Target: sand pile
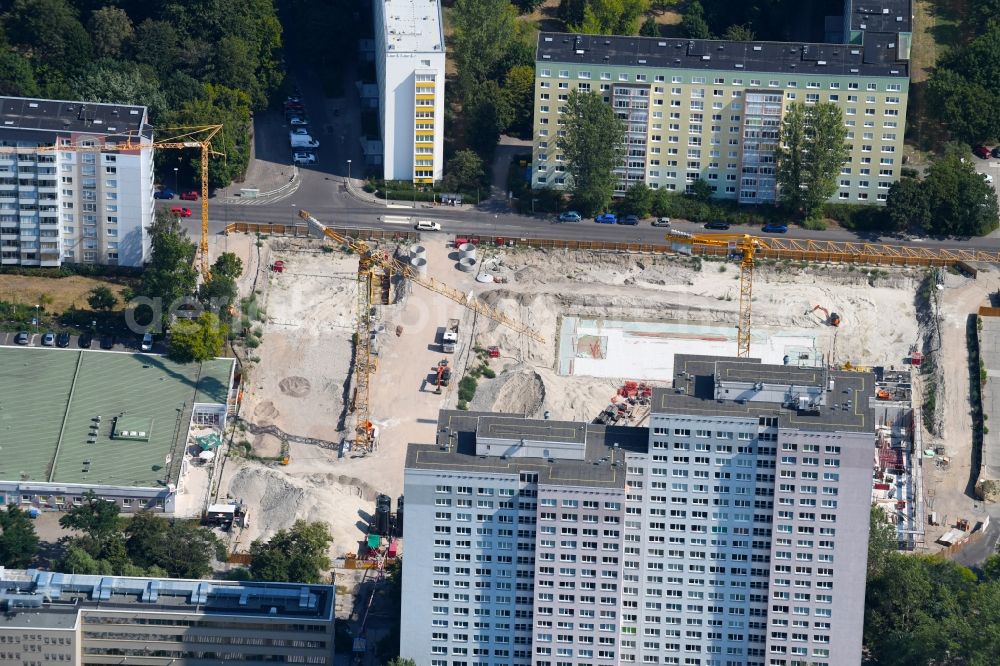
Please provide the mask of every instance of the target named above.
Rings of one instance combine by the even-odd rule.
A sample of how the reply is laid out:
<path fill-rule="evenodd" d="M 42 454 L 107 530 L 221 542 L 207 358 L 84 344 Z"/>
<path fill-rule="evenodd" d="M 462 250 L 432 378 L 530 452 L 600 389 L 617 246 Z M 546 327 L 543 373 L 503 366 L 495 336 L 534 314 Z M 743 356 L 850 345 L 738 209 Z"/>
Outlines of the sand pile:
<path fill-rule="evenodd" d="M 545 401 L 545 385 L 539 373 L 526 366 L 519 365 L 505 371 L 494 379 L 485 381 L 480 384 L 470 408 L 479 411 L 494 411 L 508 414 L 523 415 L 530 417 L 538 416 Z"/>

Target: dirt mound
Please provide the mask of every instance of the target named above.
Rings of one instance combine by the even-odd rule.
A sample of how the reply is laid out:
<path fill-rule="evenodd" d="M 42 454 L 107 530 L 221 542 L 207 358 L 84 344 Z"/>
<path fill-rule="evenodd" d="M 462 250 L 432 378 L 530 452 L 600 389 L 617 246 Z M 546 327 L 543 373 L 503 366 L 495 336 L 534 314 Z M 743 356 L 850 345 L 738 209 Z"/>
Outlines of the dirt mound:
<path fill-rule="evenodd" d="M 530 370 L 511 373 L 499 388 L 493 401 L 492 410 L 504 413 L 517 414 L 522 414 L 530 417 L 536 414 L 541 408 L 545 398 L 545 388 L 542 378 L 537 372 Z"/>
<path fill-rule="evenodd" d="M 290 526 L 296 518 L 304 497 L 304 490 L 291 484 L 281 472 L 267 467 L 255 465 L 246 465 L 232 479 L 229 490 L 229 496 L 239 499 L 252 508 L 255 524 L 265 527 L 270 532 Z"/>
<path fill-rule="evenodd" d="M 256 423 L 260 425 L 265 425 L 273 421 L 280 413 L 271 401 L 266 401 L 261 403 L 254 409 L 253 416 Z"/>
<path fill-rule="evenodd" d="M 279 389 L 286 395 L 299 398 L 304 397 L 310 393 L 311 387 L 309 380 L 304 377 L 297 376 L 283 378 L 279 383 Z"/>

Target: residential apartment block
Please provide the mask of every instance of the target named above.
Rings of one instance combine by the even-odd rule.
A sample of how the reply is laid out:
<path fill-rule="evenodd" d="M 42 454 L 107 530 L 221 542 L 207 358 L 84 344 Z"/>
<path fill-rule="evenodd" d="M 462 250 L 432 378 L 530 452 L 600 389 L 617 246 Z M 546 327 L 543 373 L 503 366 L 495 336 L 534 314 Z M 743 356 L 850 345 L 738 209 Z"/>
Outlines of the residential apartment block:
<path fill-rule="evenodd" d="M 132 266 L 141 266 L 150 251 L 145 228 L 153 221 L 153 150 L 101 151 L 98 146 L 123 142 L 130 136 L 133 142 L 152 145 L 152 134 L 145 107 L 84 102 L 0 97 L 0 265 L 56 267 L 64 262 Z M 95 146 L 94 151 L 58 150 L 58 146 Z"/>
<path fill-rule="evenodd" d="M 436 444 L 410 444 L 404 478 L 406 509 L 401 650 L 421 666 L 546 666 L 642 664 L 685 664 L 690 666 L 841 665 L 860 664 L 865 573 L 875 425 L 868 398 L 875 393 L 872 374 L 763 364 L 756 360 L 677 355 L 673 388 L 654 390 L 649 428 L 604 426 L 445 410 L 439 416 Z"/>
<path fill-rule="evenodd" d="M 429 185 L 443 176 L 443 154 L 445 51 L 440 4 L 437 0 L 373 0 L 375 28 L 375 63 L 379 96 L 379 109 L 383 148 L 383 175 L 385 179 L 412 181 Z"/>
<path fill-rule="evenodd" d="M 851 156 L 838 177 L 838 189 L 830 201 L 846 203 L 884 203 L 891 185 L 900 177 L 909 80 L 910 0 L 871 0 L 864 5 L 846 0 L 844 29 L 850 43 L 804 43 L 742 42 L 550 33 L 540 33 L 537 44 L 532 187 L 566 188 L 568 173 L 558 146 L 565 103 L 571 90 L 600 93 L 626 125 L 625 159 L 617 169 L 617 196 L 640 181 L 652 188 L 684 192 L 698 179 L 708 181 L 717 197 L 748 203 L 772 203 L 776 200 L 775 155 L 783 114 L 791 103 L 833 102 L 843 110 Z"/>
<path fill-rule="evenodd" d="M 0 663 L 15 666 L 93 666 L 112 664 L 175 666 L 247 662 L 334 664 L 334 587 L 329 585 L 165 579 L 63 574 L 31 570 L 0 570 Z"/>

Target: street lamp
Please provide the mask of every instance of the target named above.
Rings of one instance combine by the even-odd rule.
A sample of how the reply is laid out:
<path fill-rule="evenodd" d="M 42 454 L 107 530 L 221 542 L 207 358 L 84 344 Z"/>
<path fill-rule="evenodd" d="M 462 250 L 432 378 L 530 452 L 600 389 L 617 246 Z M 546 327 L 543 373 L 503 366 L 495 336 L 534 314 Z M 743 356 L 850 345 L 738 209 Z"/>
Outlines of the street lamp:
<path fill-rule="evenodd" d="M 351 159 L 347 159 L 346 161 L 347 165 L 347 181 L 349 185 L 349 183 L 351 175 L 351 165 L 352 161 Z"/>
<path fill-rule="evenodd" d="M 174 166 L 173 170 L 175 175 L 175 186 L 174 190 L 176 194 L 178 187 L 178 172 L 179 168 Z"/>
<path fill-rule="evenodd" d="M 36 303 L 35 307 L 36 313 L 34 320 L 35 328 L 35 332 L 37 335 L 38 330 L 39 320 L 39 311 L 40 305 Z"/>

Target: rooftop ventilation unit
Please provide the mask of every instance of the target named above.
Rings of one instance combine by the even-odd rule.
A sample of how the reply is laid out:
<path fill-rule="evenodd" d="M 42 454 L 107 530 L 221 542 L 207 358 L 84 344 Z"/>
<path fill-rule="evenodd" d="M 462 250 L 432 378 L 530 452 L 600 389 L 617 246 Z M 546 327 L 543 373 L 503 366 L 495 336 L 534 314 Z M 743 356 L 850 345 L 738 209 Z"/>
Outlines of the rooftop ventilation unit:
<path fill-rule="evenodd" d="M 667 46 L 667 42 L 663 41 L 659 41 L 657 45 L 659 46 L 657 47 L 665 47 Z"/>
<path fill-rule="evenodd" d="M 828 63 L 824 60 L 819 60 L 818 62 L 817 60 L 817 65 L 822 66 L 824 66 Z"/>
<path fill-rule="evenodd" d="M 754 51 L 762 51 L 762 46 L 760 45 L 754 45 L 753 48 Z"/>

